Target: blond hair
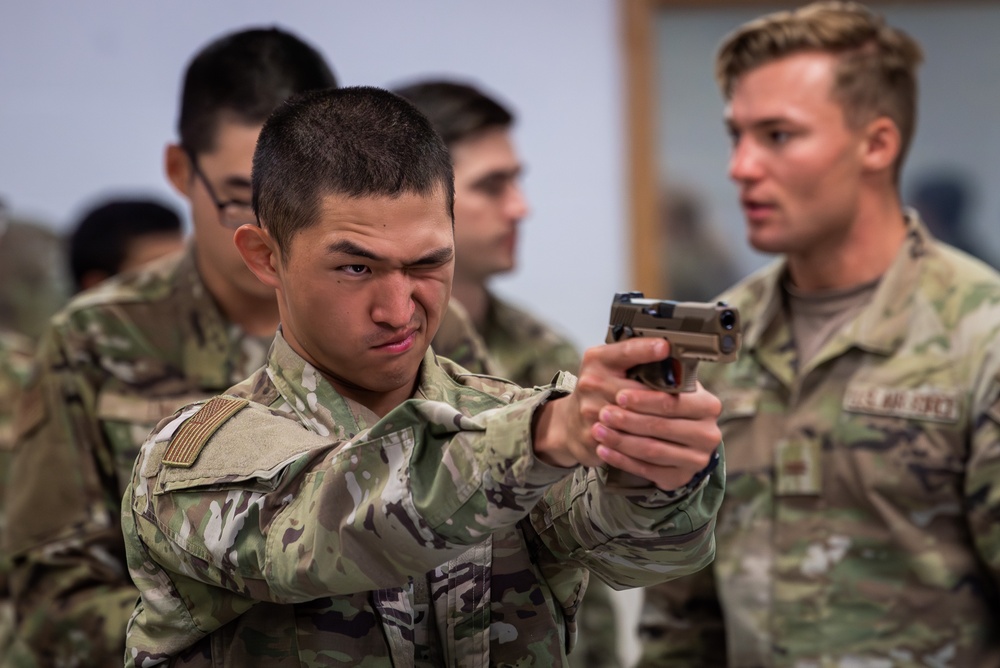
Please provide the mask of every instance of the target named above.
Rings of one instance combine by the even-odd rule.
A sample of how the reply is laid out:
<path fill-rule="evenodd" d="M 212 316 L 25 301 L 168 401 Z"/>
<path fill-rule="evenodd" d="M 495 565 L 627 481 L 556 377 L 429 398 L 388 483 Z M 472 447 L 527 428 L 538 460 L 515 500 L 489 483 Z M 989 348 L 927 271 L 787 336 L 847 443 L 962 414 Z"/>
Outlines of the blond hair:
<path fill-rule="evenodd" d="M 744 74 L 762 65 L 792 54 L 804 52 L 829 53 L 839 57 L 832 93 L 833 98 L 841 104 L 848 126 L 857 128 L 877 117 L 889 117 L 900 132 L 901 144 L 895 167 L 897 177 L 915 131 L 917 111 L 917 68 L 923 59 L 922 49 L 915 40 L 902 31 L 887 25 L 882 17 L 857 2 L 821 1 L 790 11 L 782 11 L 763 16 L 741 26 L 724 39 L 717 53 L 715 71 L 716 79 L 725 98 L 729 99 L 736 81 Z"/>

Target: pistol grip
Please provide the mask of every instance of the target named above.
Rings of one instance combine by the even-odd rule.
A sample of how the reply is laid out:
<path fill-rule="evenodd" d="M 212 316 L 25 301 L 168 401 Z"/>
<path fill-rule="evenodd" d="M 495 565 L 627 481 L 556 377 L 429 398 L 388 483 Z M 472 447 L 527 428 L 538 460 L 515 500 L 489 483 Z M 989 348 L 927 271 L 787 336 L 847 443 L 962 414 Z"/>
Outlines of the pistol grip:
<path fill-rule="evenodd" d="M 697 374 L 698 360 L 687 359 L 681 361 L 682 370 L 681 375 L 680 392 L 694 392 L 697 388 Z"/>

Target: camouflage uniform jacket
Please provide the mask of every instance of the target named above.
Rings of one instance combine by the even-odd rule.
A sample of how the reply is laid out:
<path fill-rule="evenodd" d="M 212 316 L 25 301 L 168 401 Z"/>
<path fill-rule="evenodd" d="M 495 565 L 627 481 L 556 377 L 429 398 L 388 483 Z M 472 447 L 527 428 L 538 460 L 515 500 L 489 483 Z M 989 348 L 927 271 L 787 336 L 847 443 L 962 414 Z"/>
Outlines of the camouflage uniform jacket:
<path fill-rule="evenodd" d="M 473 374 L 427 351 L 415 395 L 380 420 L 343 397 L 278 334 L 266 367 L 224 397 L 190 407 L 160 426 L 143 447 L 122 509 L 130 572 L 142 592 L 127 637 L 126 665 L 353 666 L 560 666 L 564 660 L 584 565 L 623 587 L 641 586 L 701 569 L 713 557 L 713 514 L 721 498 L 723 481 L 717 477 L 674 502 L 652 487 L 637 489 L 629 496 L 606 493 L 598 470 L 549 467 L 534 457 L 529 434 L 536 407 L 567 390 L 576 379 L 565 373 L 555 386 L 537 392 Z"/>
<path fill-rule="evenodd" d="M 478 333 L 467 311 L 456 299 L 452 298 L 430 346 L 439 355 L 446 357 L 472 373 L 495 375 L 495 362 L 489 358 L 484 341 Z"/>
<path fill-rule="evenodd" d="M 134 274 L 118 277 L 78 296 L 53 318 L 38 351 L 38 374 L 27 389 L 19 411 L 18 439 L 11 464 L 12 473 L 7 495 L 9 518 L 5 547 L 16 558 L 11 583 L 18 611 L 21 637 L 32 647 L 42 665 L 109 665 L 120 661 L 124 645 L 124 629 L 138 593 L 128 576 L 119 521 L 121 501 L 139 447 L 155 423 L 184 404 L 216 395 L 263 364 L 270 341 L 250 337 L 224 319 L 199 278 L 191 249 Z"/>
<path fill-rule="evenodd" d="M 468 330 L 473 327 L 468 312 L 453 298 L 431 346 L 435 352 L 476 373 L 503 376 L 522 386 L 529 387 L 548 384 L 559 370 L 577 371 L 582 360 L 572 344 L 536 318 L 491 296 L 486 329 L 499 354 L 504 356 L 507 371 L 492 357 L 487 359 L 485 344 L 477 335 L 471 342 Z M 574 668 L 616 668 L 620 665 L 615 610 L 609 587 L 599 579 L 588 577 L 584 602 L 577 617 L 578 639 L 569 663 Z"/>
<path fill-rule="evenodd" d="M 800 369 L 782 302 L 783 263 L 767 267 L 722 297 L 740 309 L 745 329 L 743 350 L 737 363 L 703 369 L 702 382 L 723 400 L 722 430 L 727 447 L 728 485 L 717 529 L 717 560 L 704 574 L 649 590 L 643 616 L 643 629 L 659 640 L 646 645 L 644 666 L 724 666 L 727 643 L 730 666 L 978 667 L 1000 665 L 1000 375 L 1000 276 L 983 264 L 933 240 L 911 212 L 907 240 L 864 311 Z"/>
<path fill-rule="evenodd" d="M 69 263 L 64 243 L 60 235 L 40 222 L 6 218 L 0 207 L 0 329 L 16 331 L 35 340 L 42 334 L 50 317 L 65 305 L 69 295 L 71 280 L 68 270 Z"/>
<path fill-rule="evenodd" d="M 481 333 L 491 357 L 495 362 L 495 374 L 527 387 L 539 386 L 549 384 L 558 372 L 564 370 L 575 372 L 580 368 L 580 356 L 575 346 L 547 325 L 528 313 L 491 295 L 484 329 Z"/>
<path fill-rule="evenodd" d="M 2 494 L 5 490 L 10 456 L 14 440 L 14 408 L 30 373 L 32 358 L 32 343 L 30 339 L 12 331 L 0 331 L 0 506 L 3 500 Z M 0 551 L 0 658 L 7 653 L 13 628 L 14 613 L 7 579 L 10 566 L 8 554 Z M 6 525 L 6 515 L 0 507 L 0 530 Z"/>

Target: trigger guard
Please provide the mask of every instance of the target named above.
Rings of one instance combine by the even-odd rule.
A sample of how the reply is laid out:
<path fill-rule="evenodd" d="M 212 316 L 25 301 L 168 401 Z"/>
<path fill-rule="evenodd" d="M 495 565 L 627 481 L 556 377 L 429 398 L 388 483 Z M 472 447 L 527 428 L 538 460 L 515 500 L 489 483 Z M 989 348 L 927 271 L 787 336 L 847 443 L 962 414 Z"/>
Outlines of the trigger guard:
<path fill-rule="evenodd" d="M 676 391 L 683 385 L 683 375 L 681 362 L 673 357 L 669 357 L 659 362 L 651 362 L 635 366 L 628 370 L 627 377 L 640 382 L 653 389 L 664 391 Z"/>

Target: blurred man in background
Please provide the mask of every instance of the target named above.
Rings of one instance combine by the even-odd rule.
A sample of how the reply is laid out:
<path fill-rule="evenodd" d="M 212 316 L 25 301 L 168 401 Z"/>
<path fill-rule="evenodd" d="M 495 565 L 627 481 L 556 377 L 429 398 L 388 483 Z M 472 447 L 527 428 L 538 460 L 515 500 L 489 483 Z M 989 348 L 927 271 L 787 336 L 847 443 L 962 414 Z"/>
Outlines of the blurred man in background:
<path fill-rule="evenodd" d="M 430 121 L 449 149 L 455 172 L 454 218 L 456 255 L 452 301 L 459 302 L 484 340 L 491 362 L 488 372 L 527 387 L 549 384 L 558 371 L 578 369 L 581 357 L 573 344 L 550 326 L 529 313 L 497 297 L 489 288 L 490 278 L 515 269 L 519 226 L 529 209 L 519 182 L 523 169 L 512 138 L 513 113 L 494 98 L 468 83 L 444 80 L 424 80 L 399 88 L 394 91 L 413 103 Z M 592 578 L 585 605 L 579 617 L 579 642 L 570 659 L 575 667 L 618 666 L 614 609 L 606 585 Z M 447 316 L 432 344 L 436 352 L 447 357 L 461 357 L 446 340 L 458 325 Z"/>
<path fill-rule="evenodd" d="M 74 227 L 69 237 L 68 251 L 71 274 L 77 291 L 89 289 L 116 274 L 133 270 L 153 260 L 181 249 L 183 245 L 183 228 L 180 216 L 173 208 L 154 200 L 122 198 L 104 201 L 88 210 Z"/>
<path fill-rule="evenodd" d="M 15 563 L 11 581 L 18 614 L 19 633 L 40 665 L 121 665 L 126 623 L 138 594 L 126 571 L 119 505 L 140 443 L 158 421 L 189 401 L 214 395 L 261 366 L 279 321 L 274 291 L 260 283 L 245 266 L 232 241 L 233 229 L 255 220 L 250 204 L 251 161 L 259 129 L 272 110 L 294 93 L 336 86 L 335 77 L 319 52 L 288 32 L 272 29 L 248 29 L 218 38 L 198 53 L 185 71 L 178 124 L 179 140 L 166 148 L 166 175 L 173 186 L 190 204 L 194 239 L 185 252 L 165 258 L 137 272 L 109 280 L 77 297 L 51 320 L 37 357 L 38 371 L 22 399 L 7 498 L 9 517 L 4 542 Z"/>
<path fill-rule="evenodd" d="M 727 103 L 725 115 L 733 145 L 728 172 L 738 188 L 751 245 L 782 257 L 721 296 L 740 309 L 745 335 L 739 361 L 730 365 L 704 365 L 701 382 L 723 400 L 722 429 L 727 452 L 727 490 L 716 531 L 717 557 L 711 569 L 648 591 L 642 615 L 645 666 L 1000 666 L 1000 353 L 1000 275 L 981 262 L 934 239 L 913 209 L 903 208 L 898 191 L 901 169 L 915 129 L 919 44 L 858 3 L 823 2 L 762 17 L 741 27 L 724 39 L 716 61 L 717 78 Z"/>

